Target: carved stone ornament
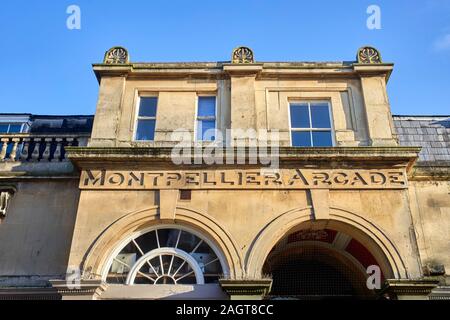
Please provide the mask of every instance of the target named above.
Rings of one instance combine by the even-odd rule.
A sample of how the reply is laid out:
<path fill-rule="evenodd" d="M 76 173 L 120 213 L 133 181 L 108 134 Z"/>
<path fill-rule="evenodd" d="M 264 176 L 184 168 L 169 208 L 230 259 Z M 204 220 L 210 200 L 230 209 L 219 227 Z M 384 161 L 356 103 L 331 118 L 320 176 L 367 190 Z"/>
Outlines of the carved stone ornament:
<path fill-rule="evenodd" d="M 358 62 L 358 63 L 365 64 L 378 64 L 382 63 L 381 55 L 379 51 L 376 49 L 372 47 L 364 47 L 360 49 L 359 49 L 357 58 Z"/>
<path fill-rule="evenodd" d="M 233 51 L 232 59 L 232 63 L 241 64 L 248 64 L 253 63 L 255 62 L 254 57 L 253 51 L 250 48 L 246 47 L 239 47 Z"/>
<path fill-rule="evenodd" d="M 106 64 L 128 64 L 129 62 L 129 56 L 128 52 L 125 48 L 121 47 L 114 47 L 107 51 L 105 55 L 104 62 Z"/>
<path fill-rule="evenodd" d="M 15 189 L 11 188 L 0 188 L 0 220 L 6 217 L 8 206 L 15 192 Z"/>

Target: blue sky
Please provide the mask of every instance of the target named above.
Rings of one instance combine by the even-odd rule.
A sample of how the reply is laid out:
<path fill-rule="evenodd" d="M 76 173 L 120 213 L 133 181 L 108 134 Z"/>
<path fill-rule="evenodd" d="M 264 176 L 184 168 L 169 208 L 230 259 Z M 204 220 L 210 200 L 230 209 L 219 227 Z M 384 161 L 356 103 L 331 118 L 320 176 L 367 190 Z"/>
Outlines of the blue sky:
<path fill-rule="evenodd" d="M 258 61 L 332 61 L 353 60 L 359 47 L 369 43 L 380 50 L 385 61 L 396 63 L 395 70 L 388 87 L 393 113 L 398 114 L 450 114 L 450 0 L 341 0 L 290 1 L 286 0 L 229 0 L 225 1 L 199 0 L 132 0 L 126 1 L 86 0 L 26 0 L 3 0 L 0 7 L 0 36 L 3 74 L 0 78 L 0 112 L 46 114 L 94 114 L 97 99 L 98 85 L 90 64 L 102 61 L 105 51 L 112 46 L 121 45 L 129 49 L 132 61 L 218 61 L 229 60 L 232 49 L 239 45 L 251 46 Z M 370 30 L 366 27 L 367 7 L 375 3 L 381 8 L 382 30 Z M 74 4 L 81 8 L 81 30 L 70 30 L 66 27 L 67 7 Z"/>

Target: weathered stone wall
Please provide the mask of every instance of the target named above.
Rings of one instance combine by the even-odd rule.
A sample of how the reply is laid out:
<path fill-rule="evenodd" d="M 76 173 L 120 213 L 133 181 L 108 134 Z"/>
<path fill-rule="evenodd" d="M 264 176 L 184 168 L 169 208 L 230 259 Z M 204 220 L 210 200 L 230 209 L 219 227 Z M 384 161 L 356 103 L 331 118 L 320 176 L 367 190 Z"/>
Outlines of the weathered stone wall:
<path fill-rule="evenodd" d="M 74 179 L 42 179 L 14 183 L 17 190 L 10 204 L 6 217 L 0 225 L 0 286 L 37 286 L 45 285 L 47 280 L 65 277 L 79 197 L 78 180 Z"/>
<path fill-rule="evenodd" d="M 444 265 L 448 275 L 450 268 L 450 181 L 412 181 L 410 184 L 409 194 L 411 210 L 414 222 L 415 231 L 420 252 L 421 259 L 424 265 L 430 263 L 433 265 Z"/>
<path fill-rule="evenodd" d="M 369 70 L 372 66 L 344 75 L 338 74 L 330 65 L 328 70 L 314 69 L 315 76 L 311 76 L 309 69 L 300 66 L 289 70 L 295 75 L 286 74 L 278 77 L 269 76 L 265 73 L 281 72 L 269 64 L 262 64 L 248 67 L 225 66 L 222 70 L 203 70 L 211 72 L 211 77 L 198 77 L 186 76 L 181 70 L 162 67 L 165 72 L 173 73 L 170 79 L 162 76 L 155 78 L 128 76 L 110 76 L 102 78 L 93 132 L 90 146 L 120 147 L 139 146 L 172 146 L 172 132 L 182 129 L 194 138 L 197 100 L 198 95 L 217 95 L 217 128 L 224 132 L 228 129 L 278 130 L 280 134 L 280 146 L 290 146 L 289 103 L 295 101 L 325 100 L 330 102 L 336 146 L 395 146 L 394 132 L 386 89 L 386 74 L 391 68 Z M 155 141 L 147 142 L 134 141 L 138 109 L 139 97 L 148 95 L 158 96 L 158 108 L 155 133 Z M 371 71 L 374 76 L 367 76 Z M 343 66 L 335 65 L 336 69 Z"/>
<path fill-rule="evenodd" d="M 277 234 L 284 236 L 294 227 L 302 223 L 319 223 L 318 227 L 337 226 L 371 248 L 375 246 L 371 242 L 378 237 L 388 239 L 385 243 L 379 242 L 378 246 L 386 246 L 390 241 L 393 245 L 389 253 L 400 256 L 392 258 L 399 271 L 394 271 L 393 277 L 420 277 L 421 272 L 417 252 L 411 232 L 412 226 L 407 191 L 399 190 L 329 191 L 315 193 L 311 196 L 307 190 L 193 190 L 191 201 L 179 201 L 177 191 L 173 197 L 149 191 L 95 191 L 91 190 L 82 192 L 69 265 L 75 266 L 81 265 L 96 277 L 101 277 L 101 270 L 107 257 L 117 245 L 135 231 L 150 225 L 165 223 L 178 223 L 189 226 L 201 232 L 218 246 L 223 251 L 235 251 L 234 255 L 225 253 L 231 268 L 234 267 L 236 276 L 261 272 L 265 257 L 279 239 L 270 231 L 273 227 Z M 101 261 L 99 265 L 89 264 L 90 257 L 96 261 Z M 219 228 L 228 238 L 222 237 L 214 228 Z M 162 211 L 172 207 L 172 216 Z M 320 210 L 329 211 L 321 216 Z M 228 247 L 220 247 L 228 242 Z M 97 249 L 103 246 L 104 251 Z"/>

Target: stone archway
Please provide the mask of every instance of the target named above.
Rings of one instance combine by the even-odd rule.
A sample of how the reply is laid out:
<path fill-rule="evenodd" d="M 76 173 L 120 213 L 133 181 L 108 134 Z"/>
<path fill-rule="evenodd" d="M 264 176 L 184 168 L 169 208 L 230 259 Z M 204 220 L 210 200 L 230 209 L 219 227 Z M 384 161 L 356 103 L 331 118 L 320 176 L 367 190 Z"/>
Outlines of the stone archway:
<path fill-rule="evenodd" d="M 263 274 L 271 276 L 273 280 L 272 290 L 269 296 L 276 297 L 289 297 L 297 299 L 324 299 L 349 298 L 372 299 L 376 297 L 376 292 L 367 287 L 367 268 L 374 266 L 378 268 L 379 264 L 367 248 L 351 236 L 343 232 L 332 229 L 320 229 L 320 223 L 304 223 L 291 231 L 275 245 L 266 260 L 262 270 Z M 379 285 L 385 279 L 384 274 L 379 272 Z"/>
<path fill-rule="evenodd" d="M 263 275 L 263 267 L 269 255 L 277 244 L 285 237 L 299 228 L 303 228 L 307 225 L 314 230 L 330 229 L 345 233 L 349 235 L 369 251 L 377 262 L 386 279 L 390 278 L 395 279 L 408 278 L 408 273 L 403 260 L 394 244 L 383 230 L 376 225 L 359 214 L 338 208 L 330 208 L 330 220 L 311 220 L 312 212 L 311 207 L 305 207 L 291 210 L 280 215 L 268 224 L 260 233 L 253 243 L 247 257 L 246 269 L 247 273 L 250 277 L 259 278 Z"/>
<path fill-rule="evenodd" d="M 108 267 L 108 261 L 120 245 L 124 241 L 133 234 L 139 231 L 163 224 L 169 224 L 183 226 L 190 228 L 210 239 L 211 243 L 218 249 L 223 256 L 223 260 L 227 270 L 228 276 L 233 277 L 241 272 L 242 268 L 242 259 L 237 250 L 237 246 L 229 233 L 224 230 L 213 218 L 205 214 L 189 209 L 177 207 L 176 219 L 171 221 L 163 221 L 158 218 L 158 206 L 148 208 L 148 209 L 130 213 L 114 222 L 107 228 L 99 236 L 89 249 L 85 256 L 82 269 L 85 275 L 91 278 L 101 279 Z"/>

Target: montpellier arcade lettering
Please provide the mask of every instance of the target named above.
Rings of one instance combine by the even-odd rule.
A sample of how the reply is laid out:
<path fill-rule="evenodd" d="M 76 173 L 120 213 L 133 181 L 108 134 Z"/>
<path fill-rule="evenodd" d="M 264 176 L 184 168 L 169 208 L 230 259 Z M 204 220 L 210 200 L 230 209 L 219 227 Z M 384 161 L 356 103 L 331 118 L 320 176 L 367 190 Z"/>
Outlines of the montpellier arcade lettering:
<path fill-rule="evenodd" d="M 301 189 L 402 189 L 407 188 L 407 182 L 406 173 L 402 170 L 397 169 L 389 170 L 324 170 L 302 169 L 283 169 L 276 171 L 250 170 L 212 170 L 166 171 L 159 170 L 152 171 L 114 170 L 87 170 L 83 171 L 80 183 L 80 189 L 117 189 L 126 190 L 141 189 L 146 190 L 169 189 Z"/>

